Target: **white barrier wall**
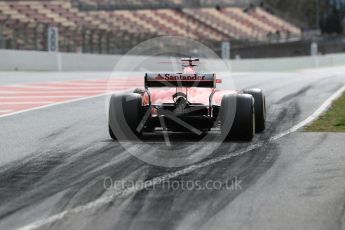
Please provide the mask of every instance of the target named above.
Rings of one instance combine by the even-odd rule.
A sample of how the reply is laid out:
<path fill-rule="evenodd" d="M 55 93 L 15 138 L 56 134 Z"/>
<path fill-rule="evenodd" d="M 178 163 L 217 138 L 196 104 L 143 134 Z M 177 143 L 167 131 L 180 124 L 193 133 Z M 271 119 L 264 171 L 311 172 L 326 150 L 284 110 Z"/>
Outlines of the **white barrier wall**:
<path fill-rule="evenodd" d="M 24 71 L 89 71 L 106 71 L 111 70 L 116 62 L 119 58 L 119 56 L 113 55 L 100 55 L 86 54 L 64 53 L 53 53 L 37 51 L 6 50 L 0 50 L 0 71 L 11 71 L 15 70 Z"/>
<path fill-rule="evenodd" d="M 332 54 L 328 55 L 318 56 L 310 57 L 312 56 L 287 58 L 251 59 L 235 60 L 231 61 L 232 70 L 236 72 L 249 71 L 283 71 L 299 69 L 305 68 L 324 67 L 341 65 L 345 65 L 345 54 Z"/>
<path fill-rule="evenodd" d="M 36 51 L 4 50 L 0 50 L 0 71 L 12 71 L 16 70 L 21 71 L 112 71 L 114 67 L 121 57 L 121 55 L 106 55 L 86 54 L 64 53 L 52 53 Z M 232 71 L 237 72 L 264 71 L 284 71 L 304 68 L 323 67 L 345 64 L 345 54 L 334 54 L 330 55 L 307 57 L 281 58 L 232 60 L 228 62 L 231 65 Z M 128 64 L 135 62 L 141 62 L 145 60 L 145 57 L 137 56 L 128 57 Z M 165 58 L 155 57 L 157 63 Z"/>

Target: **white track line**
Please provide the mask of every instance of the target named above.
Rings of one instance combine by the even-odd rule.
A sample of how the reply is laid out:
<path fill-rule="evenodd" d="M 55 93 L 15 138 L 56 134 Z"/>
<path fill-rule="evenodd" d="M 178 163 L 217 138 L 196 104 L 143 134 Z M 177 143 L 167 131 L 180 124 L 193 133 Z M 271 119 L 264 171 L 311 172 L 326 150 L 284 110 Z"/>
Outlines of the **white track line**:
<path fill-rule="evenodd" d="M 69 210 L 64 211 L 46 218 L 29 224 L 18 229 L 19 230 L 33 230 L 54 222 L 60 220 L 69 215 L 78 213 L 82 212 L 99 207 L 103 205 L 113 201 L 116 197 L 121 196 L 125 196 L 141 190 L 149 188 L 154 185 L 159 184 L 169 179 L 177 177 L 194 171 L 201 168 L 215 164 L 224 160 L 230 159 L 234 157 L 239 156 L 261 147 L 268 142 L 260 142 L 250 146 L 245 150 L 233 153 L 229 153 L 225 155 L 211 159 L 210 160 L 193 165 L 187 167 L 181 170 L 174 172 L 158 177 L 154 178 L 151 180 L 143 182 L 141 186 L 136 186 L 101 197 L 95 200 L 84 205 L 79 206 Z M 300 122 L 291 128 L 285 131 L 270 138 L 269 142 L 279 139 L 289 134 L 294 132 L 318 118 L 321 114 L 327 110 L 333 101 L 339 97 L 345 90 L 345 86 L 343 86 L 323 103 L 315 112 L 306 119 Z"/>
<path fill-rule="evenodd" d="M 42 109 L 47 108 L 53 106 L 70 103 L 76 102 L 80 101 L 94 98 L 102 96 L 110 95 L 115 93 L 124 92 L 128 91 L 130 88 L 125 88 L 127 89 L 119 89 L 112 91 L 110 90 L 100 93 L 89 96 L 87 96 L 75 98 L 76 96 L 77 95 L 72 95 L 72 97 L 73 99 L 65 101 L 53 103 L 46 105 L 36 107 L 27 109 L 4 114 L 0 115 L 0 118 L 8 117 L 11 116 L 27 112 Z M 45 98 L 47 96 L 41 95 L 41 97 Z M 0 97 L 1 95 L 2 91 L 1 93 L 0 91 Z M 11 98 L 13 97 L 9 97 L 7 98 Z M 37 96 L 40 95 L 39 93 Z M 71 92 L 66 93 L 67 94 Z"/>
<path fill-rule="evenodd" d="M 19 94 L 17 95 L 24 94 L 46 94 L 63 93 L 67 94 L 70 93 L 78 93 L 82 94 L 89 93 L 95 93 L 106 92 L 107 90 L 103 89 L 97 90 L 74 90 L 74 88 L 72 92 L 72 90 L 51 90 L 39 91 L 37 90 L 33 91 L 27 90 L 29 91 L 2 91 L 1 90 L 0 95 L 7 94 Z M 122 88 L 118 88 L 116 89 L 120 89 Z M 115 88 L 114 90 L 116 90 Z"/>
<path fill-rule="evenodd" d="M 0 105 L 29 105 L 33 104 L 31 105 L 38 104 L 46 104 L 54 102 L 55 101 L 32 101 L 16 102 L 1 102 L 0 100 Z"/>
<path fill-rule="evenodd" d="M 120 87 L 127 86 L 130 84 L 114 84 L 110 85 L 106 84 L 98 85 L 87 85 L 89 86 L 79 85 L 81 84 L 70 86 L 72 85 L 58 85 L 60 86 L 48 85 L 47 83 L 47 86 L 35 85 L 14 85 L 10 87 L 13 88 L 19 88 L 28 90 L 30 89 L 34 90 L 41 89 L 88 89 L 101 89 L 113 87 Z M 8 86 L 7 88 L 9 88 Z"/>
<path fill-rule="evenodd" d="M 291 128 L 282 133 L 275 136 L 270 139 L 274 140 L 278 139 L 290 133 L 294 132 L 303 127 L 309 124 L 313 121 L 317 119 L 321 115 L 331 106 L 333 101 L 340 97 L 345 90 L 345 86 L 343 86 L 325 101 L 314 113 L 307 118 Z"/>
<path fill-rule="evenodd" d="M 19 114 L 26 112 L 37 110 L 54 106 L 64 104 L 80 101 L 89 99 L 98 97 L 107 95 L 108 94 L 112 94 L 113 92 L 111 93 L 104 93 L 91 96 L 78 98 L 76 99 L 69 100 L 61 102 L 54 103 L 42 106 L 32 108 L 24 110 L 22 110 L 11 113 L 0 115 L 0 119 L 1 118 L 7 117 Z"/>
<path fill-rule="evenodd" d="M 7 110 L 9 109 L 3 110 L 5 109 L 0 109 L 0 113 L 7 113 L 12 111 L 14 110 Z M 0 101 L 0 103 L 1 103 L 1 102 Z"/>
<path fill-rule="evenodd" d="M 47 99 L 51 98 L 55 99 L 56 98 L 76 98 L 88 96 L 89 95 L 83 94 L 79 94 L 81 95 L 76 94 L 68 96 L 64 95 L 60 95 L 52 96 L 46 95 L 28 96 L 16 96 L 18 95 L 10 96 L 1 96 L 1 93 L 0 95 L 0 102 L 2 98 L 3 99 L 35 99 L 40 98 L 44 99 L 47 98 Z"/>

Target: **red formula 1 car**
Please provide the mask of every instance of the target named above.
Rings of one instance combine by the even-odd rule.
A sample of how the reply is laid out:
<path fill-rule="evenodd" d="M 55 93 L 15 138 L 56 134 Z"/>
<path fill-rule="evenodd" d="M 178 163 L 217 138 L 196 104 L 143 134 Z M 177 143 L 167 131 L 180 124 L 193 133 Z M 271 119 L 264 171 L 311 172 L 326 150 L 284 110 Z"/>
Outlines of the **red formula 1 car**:
<path fill-rule="evenodd" d="M 109 115 L 109 133 L 112 139 L 126 140 L 138 138 L 142 138 L 144 133 L 159 131 L 193 133 L 200 135 L 204 134 L 211 130 L 219 130 L 223 140 L 234 140 L 250 141 L 256 133 L 264 132 L 265 126 L 266 111 L 265 98 L 261 89 L 252 89 L 237 91 L 225 91 L 216 89 L 216 84 L 221 83 L 221 80 L 216 78 L 216 75 L 212 73 L 197 73 L 195 69 L 196 63 L 200 59 L 186 58 L 181 60 L 183 64 L 183 73 L 145 73 L 145 89 L 136 89 L 133 93 L 115 94 L 110 98 Z M 150 92 L 150 88 L 155 88 L 156 92 Z"/>

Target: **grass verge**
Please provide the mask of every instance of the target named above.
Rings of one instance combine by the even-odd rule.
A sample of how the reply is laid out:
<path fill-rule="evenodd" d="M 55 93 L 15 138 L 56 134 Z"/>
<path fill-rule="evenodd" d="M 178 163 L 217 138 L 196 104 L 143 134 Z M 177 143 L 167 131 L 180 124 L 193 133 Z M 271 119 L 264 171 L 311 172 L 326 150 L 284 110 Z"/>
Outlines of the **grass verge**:
<path fill-rule="evenodd" d="M 345 132 L 345 92 L 341 97 L 334 101 L 332 105 L 329 110 L 318 119 L 308 126 L 306 126 L 304 130 L 308 132 Z"/>

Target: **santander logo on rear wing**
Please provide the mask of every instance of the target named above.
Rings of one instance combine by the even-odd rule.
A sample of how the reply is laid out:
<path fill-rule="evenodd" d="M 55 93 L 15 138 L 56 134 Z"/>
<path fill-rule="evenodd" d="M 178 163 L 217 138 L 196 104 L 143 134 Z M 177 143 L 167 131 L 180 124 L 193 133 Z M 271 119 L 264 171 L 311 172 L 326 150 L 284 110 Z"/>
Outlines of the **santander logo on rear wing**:
<path fill-rule="evenodd" d="M 166 73 L 146 73 L 145 76 L 145 87 L 195 87 L 214 88 L 216 87 L 216 83 L 220 83 L 218 78 L 218 80 L 217 81 L 215 74 L 186 74 Z"/>

